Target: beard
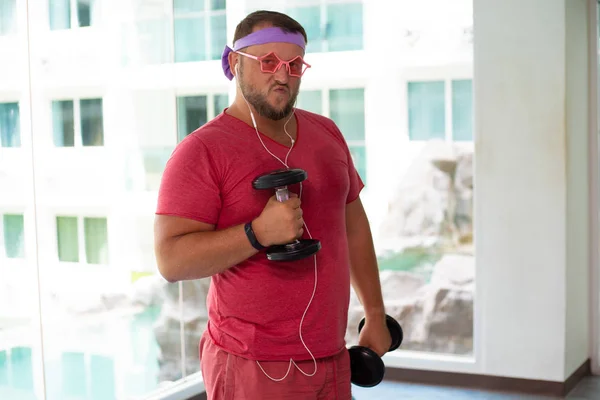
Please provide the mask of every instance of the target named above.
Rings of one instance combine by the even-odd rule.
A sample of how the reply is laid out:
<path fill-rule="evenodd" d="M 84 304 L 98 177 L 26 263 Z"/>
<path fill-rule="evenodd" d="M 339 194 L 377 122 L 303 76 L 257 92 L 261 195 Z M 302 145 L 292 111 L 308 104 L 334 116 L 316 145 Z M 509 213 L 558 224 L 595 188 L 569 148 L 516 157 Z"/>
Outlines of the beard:
<path fill-rule="evenodd" d="M 256 110 L 260 115 L 269 119 L 276 121 L 280 120 L 290 115 L 293 110 L 297 97 L 298 91 L 294 92 L 287 86 L 290 96 L 288 102 L 281 108 L 274 107 L 268 102 L 267 98 L 268 92 L 267 95 L 263 94 L 254 86 L 243 81 L 243 79 L 240 79 L 240 88 L 244 97 Z M 281 85 L 275 83 L 271 89 Z M 242 78 L 242 74 L 240 72 L 240 78 Z"/>

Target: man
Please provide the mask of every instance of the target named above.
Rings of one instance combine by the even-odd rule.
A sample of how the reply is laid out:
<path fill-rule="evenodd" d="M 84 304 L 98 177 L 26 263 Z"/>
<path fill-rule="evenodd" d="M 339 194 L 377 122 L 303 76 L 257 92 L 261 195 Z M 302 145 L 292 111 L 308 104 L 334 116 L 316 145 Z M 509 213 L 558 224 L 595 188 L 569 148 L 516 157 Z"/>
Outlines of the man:
<path fill-rule="evenodd" d="M 309 66 L 303 59 L 307 38 L 303 27 L 288 16 L 277 12 L 259 11 L 247 16 L 236 28 L 233 49 L 227 47 L 223 54 L 223 70 L 229 79 L 236 79 L 237 91 L 235 101 L 217 117 L 185 138 L 176 148 L 165 169 L 159 195 L 155 228 L 156 254 L 160 273 L 170 282 L 212 277 L 208 300 L 209 322 L 200 344 L 201 367 L 209 399 L 351 399 L 349 355 L 344 342 L 351 282 L 365 310 L 366 322 L 358 342 L 382 356 L 389 348 L 391 340 L 386 323 L 378 271 L 369 225 L 359 194 L 363 186 L 341 132 L 330 119 L 294 107 L 302 75 Z M 258 176 L 287 167 L 304 169 L 309 176 L 302 184 L 289 186 L 292 194 L 288 200 L 278 201 L 271 190 L 256 190 L 251 183 Z M 265 247 L 314 236 L 323 246 L 314 256 L 295 261 L 269 261 L 265 255 Z"/>

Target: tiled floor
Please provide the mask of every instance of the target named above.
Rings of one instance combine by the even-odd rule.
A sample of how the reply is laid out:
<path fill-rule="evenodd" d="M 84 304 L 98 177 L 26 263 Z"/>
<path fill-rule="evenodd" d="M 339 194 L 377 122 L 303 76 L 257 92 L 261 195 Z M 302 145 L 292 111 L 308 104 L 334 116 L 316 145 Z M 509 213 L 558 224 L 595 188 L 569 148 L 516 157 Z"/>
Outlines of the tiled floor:
<path fill-rule="evenodd" d="M 353 396 L 355 400 L 393 400 L 397 399 L 408 400 L 427 400 L 431 399 L 450 400 L 541 400 L 563 399 L 576 400 L 596 400 L 600 399 L 600 377 L 587 377 L 566 397 L 535 396 L 510 393 L 487 392 L 473 389 L 466 389 L 438 386 L 431 386 L 414 384 L 390 382 L 383 382 L 379 385 L 373 388 L 364 388 L 353 386 Z"/>

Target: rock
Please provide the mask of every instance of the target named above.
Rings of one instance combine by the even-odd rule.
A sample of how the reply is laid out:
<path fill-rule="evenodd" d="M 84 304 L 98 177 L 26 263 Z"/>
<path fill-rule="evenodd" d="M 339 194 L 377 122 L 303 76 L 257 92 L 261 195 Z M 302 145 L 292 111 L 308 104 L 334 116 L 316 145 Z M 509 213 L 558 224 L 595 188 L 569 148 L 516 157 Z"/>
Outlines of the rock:
<path fill-rule="evenodd" d="M 164 301 L 161 308 L 161 312 L 154 326 L 155 337 L 160 350 L 159 363 L 159 381 L 174 381 L 182 378 L 181 367 L 181 322 L 183 322 L 183 328 L 186 374 L 194 373 L 200 371 L 200 364 L 198 350 L 198 344 L 207 324 L 208 316 L 206 300 L 210 283 L 210 278 L 205 279 L 168 284 L 163 287 Z M 180 307 L 179 299 L 180 284 L 182 291 L 182 307 Z"/>
<path fill-rule="evenodd" d="M 146 276 L 138 278 L 133 284 L 130 298 L 132 304 L 147 307 L 163 304 L 164 289 L 168 282 L 162 278 L 159 274 L 155 275 Z"/>
<path fill-rule="evenodd" d="M 446 252 L 454 249 L 462 244 L 472 242 L 473 192 L 473 152 L 444 141 L 432 140 L 426 144 L 422 152 L 409 167 L 404 177 L 395 189 L 388 205 L 388 210 L 377 236 L 378 253 L 389 251 L 396 253 L 405 251 L 407 242 L 418 240 L 429 244 L 428 252 Z"/>
<path fill-rule="evenodd" d="M 382 271 L 380 275 L 386 308 L 386 312 L 400 323 L 404 332 L 404 341 L 399 349 L 462 355 L 472 354 L 473 346 L 474 260 L 473 256 L 461 254 L 446 254 L 435 266 L 430 280 L 427 284 L 423 279 L 410 273 L 398 271 Z M 345 340 L 350 344 L 358 344 L 358 324 L 364 315 L 361 304 L 352 301 L 349 309 L 348 326 Z"/>

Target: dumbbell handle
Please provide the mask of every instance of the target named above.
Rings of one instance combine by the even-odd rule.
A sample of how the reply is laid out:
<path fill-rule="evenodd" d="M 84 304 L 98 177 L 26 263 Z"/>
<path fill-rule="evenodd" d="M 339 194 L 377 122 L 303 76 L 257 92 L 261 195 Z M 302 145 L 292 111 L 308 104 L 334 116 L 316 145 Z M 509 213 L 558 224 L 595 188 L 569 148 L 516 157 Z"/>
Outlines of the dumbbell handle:
<path fill-rule="evenodd" d="M 288 200 L 289 198 L 289 192 L 286 185 L 285 187 L 280 187 L 276 189 L 276 197 L 279 202 L 283 202 Z"/>
<path fill-rule="evenodd" d="M 279 202 L 283 202 L 288 200 L 289 198 L 289 192 L 286 185 L 285 187 L 280 187 L 276 188 L 276 197 Z M 298 244 L 299 242 L 298 238 L 297 239 L 290 243 Z"/>

